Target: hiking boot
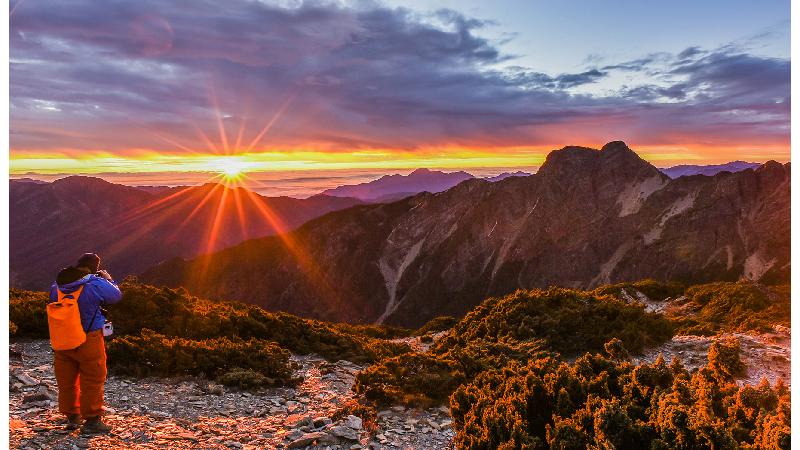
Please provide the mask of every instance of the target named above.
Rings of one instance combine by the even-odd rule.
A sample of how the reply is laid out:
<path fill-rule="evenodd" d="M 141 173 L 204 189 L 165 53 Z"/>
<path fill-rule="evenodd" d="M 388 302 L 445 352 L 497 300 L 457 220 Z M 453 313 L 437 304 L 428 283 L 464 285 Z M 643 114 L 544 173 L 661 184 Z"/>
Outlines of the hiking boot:
<path fill-rule="evenodd" d="M 111 431 L 111 427 L 102 422 L 101 417 L 94 417 L 86 419 L 81 430 L 81 434 L 106 434 Z"/>
<path fill-rule="evenodd" d="M 65 429 L 70 430 L 75 430 L 79 428 L 81 424 L 81 416 L 78 414 L 68 414 L 66 420 L 66 424 Z"/>

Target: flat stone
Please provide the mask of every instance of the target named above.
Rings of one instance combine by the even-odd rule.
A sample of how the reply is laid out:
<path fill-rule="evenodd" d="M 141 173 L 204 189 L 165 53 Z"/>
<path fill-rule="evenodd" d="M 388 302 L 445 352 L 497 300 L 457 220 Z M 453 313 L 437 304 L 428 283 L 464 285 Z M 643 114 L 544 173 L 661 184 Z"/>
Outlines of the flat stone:
<path fill-rule="evenodd" d="M 314 432 L 310 433 L 307 433 L 300 437 L 292 441 L 286 448 L 299 448 L 308 446 L 312 444 L 322 437 L 326 435 L 326 433 L 320 432 Z"/>
<path fill-rule="evenodd" d="M 349 440 L 356 441 L 359 439 L 359 433 L 355 430 L 351 428 L 344 426 L 338 425 L 333 427 L 328 431 L 335 436 Z"/>
<path fill-rule="evenodd" d="M 321 417 L 317 417 L 313 419 L 313 426 L 316 428 L 320 428 L 324 427 L 324 426 L 332 423 L 332 420 L 328 417 L 323 416 Z"/>
<path fill-rule="evenodd" d="M 37 393 L 33 394 L 25 395 L 22 400 L 22 404 L 31 404 L 43 402 L 49 402 L 50 398 L 47 394 L 41 393 Z"/>
<path fill-rule="evenodd" d="M 344 420 L 344 425 L 350 428 L 357 430 L 361 430 L 363 427 L 363 421 L 360 417 L 352 415 L 348 415 Z"/>
<path fill-rule="evenodd" d="M 39 381 L 33 378 L 26 373 L 21 371 L 18 372 L 13 375 L 25 385 L 28 386 L 34 386 L 39 384 Z"/>

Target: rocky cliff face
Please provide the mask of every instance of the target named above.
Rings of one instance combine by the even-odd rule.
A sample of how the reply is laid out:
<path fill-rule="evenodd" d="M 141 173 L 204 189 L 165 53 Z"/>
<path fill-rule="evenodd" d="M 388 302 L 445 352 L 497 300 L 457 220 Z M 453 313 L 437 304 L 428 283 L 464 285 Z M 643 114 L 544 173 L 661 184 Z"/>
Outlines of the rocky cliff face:
<path fill-rule="evenodd" d="M 474 179 L 439 194 L 424 193 L 392 204 L 361 206 L 321 217 L 284 236 L 249 241 L 230 249 L 190 261 L 174 259 L 145 272 L 144 281 L 184 287 L 201 295 L 252 302 L 270 309 L 333 320 L 387 323 L 416 326 L 440 314 L 461 315 L 487 296 L 506 294 L 520 288 L 546 287 L 552 285 L 589 288 L 606 283 L 647 278 L 693 282 L 750 278 L 767 282 L 789 280 L 789 166 L 770 161 L 758 169 L 707 177 L 683 177 L 672 181 L 621 142 L 611 142 L 599 150 L 571 146 L 552 152 L 537 174 L 527 177 L 514 177 L 495 183 Z"/>

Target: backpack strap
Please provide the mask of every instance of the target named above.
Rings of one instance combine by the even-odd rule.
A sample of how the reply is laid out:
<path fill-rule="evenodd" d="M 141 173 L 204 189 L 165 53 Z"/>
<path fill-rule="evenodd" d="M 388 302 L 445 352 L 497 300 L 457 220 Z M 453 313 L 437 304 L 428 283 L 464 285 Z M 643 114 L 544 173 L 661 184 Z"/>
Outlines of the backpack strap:
<path fill-rule="evenodd" d="M 80 296 L 85 285 L 81 285 L 76 291 L 70 293 L 66 293 L 62 292 L 58 287 L 57 290 L 57 302 L 61 303 L 63 302 L 67 302 L 67 300 L 72 300 L 68 303 L 76 303 Z"/>
<path fill-rule="evenodd" d="M 81 285 L 77 290 L 71 293 L 65 294 L 61 290 L 57 288 L 58 299 L 57 302 L 62 303 L 77 303 L 85 285 Z M 89 328 L 96 318 L 99 311 L 99 306 L 89 323 Z M 87 328 L 81 327 L 84 328 L 84 332 L 87 332 Z"/>

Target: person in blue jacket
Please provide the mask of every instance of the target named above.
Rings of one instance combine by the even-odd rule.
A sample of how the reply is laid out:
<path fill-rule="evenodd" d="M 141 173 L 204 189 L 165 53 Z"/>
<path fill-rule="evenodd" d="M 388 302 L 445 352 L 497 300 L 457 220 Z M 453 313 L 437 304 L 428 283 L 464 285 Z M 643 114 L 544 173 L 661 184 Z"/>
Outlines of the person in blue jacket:
<path fill-rule="evenodd" d="M 122 297 L 122 293 L 110 275 L 104 270 L 99 270 L 100 257 L 93 253 L 85 253 L 75 265 L 60 270 L 55 283 L 51 286 L 50 302 L 58 301 L 58 291 L 67 294 L 72 293 L 84 286 L 77 301 L 82 325 L 87 336 L 86 341 L 75 349 L 54 351 L 54 368 L 59 391 L 59 411 L 67 415 L 67 429 L 77 429 L 81 423 L 81 418 L 86 419 L 81 430 L 85 433 L 107 433 L 112 429 L 102 422 L 104 386 L 107 374 L 105 346 L 103 329 L 106 319 L 100 306 L 117 303 Z"/>

